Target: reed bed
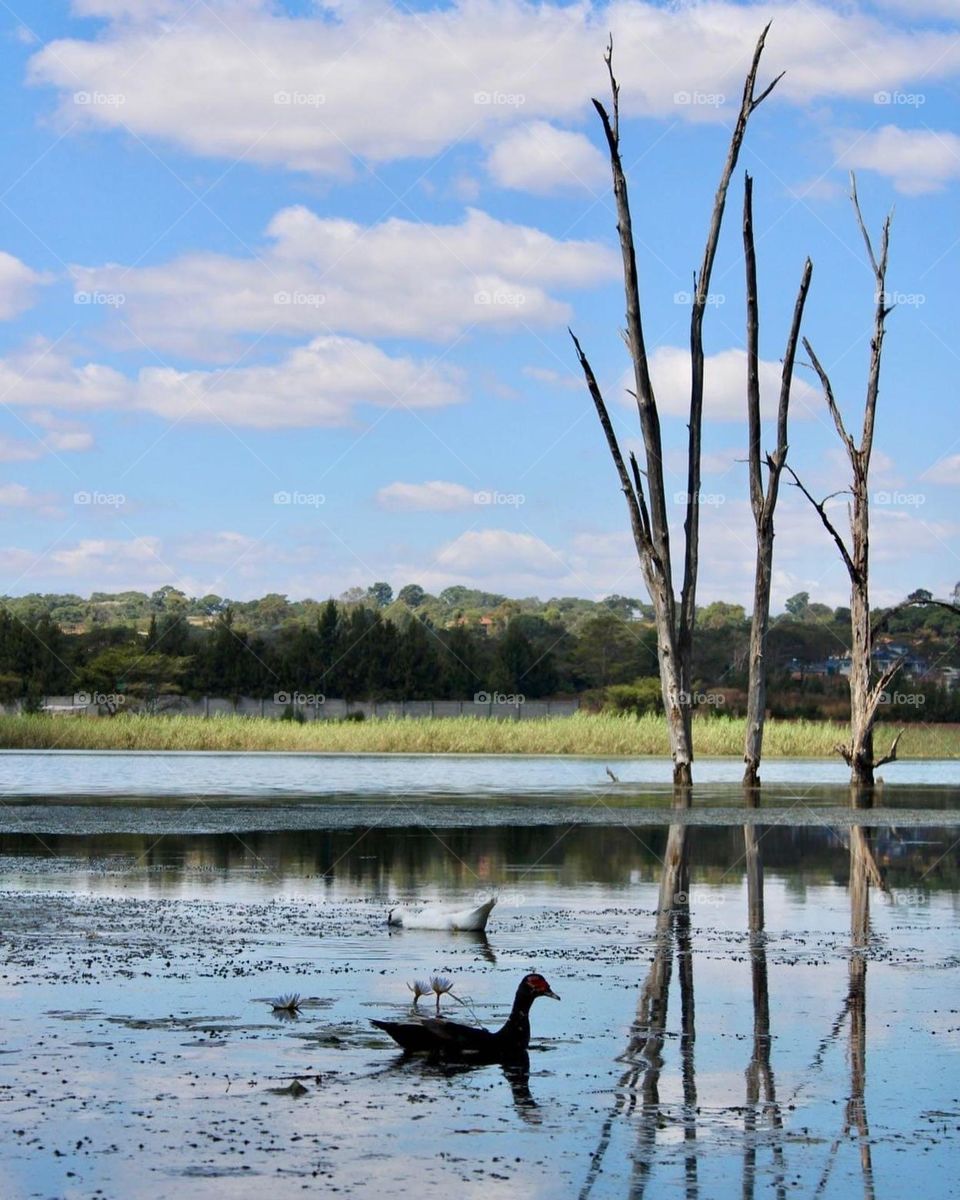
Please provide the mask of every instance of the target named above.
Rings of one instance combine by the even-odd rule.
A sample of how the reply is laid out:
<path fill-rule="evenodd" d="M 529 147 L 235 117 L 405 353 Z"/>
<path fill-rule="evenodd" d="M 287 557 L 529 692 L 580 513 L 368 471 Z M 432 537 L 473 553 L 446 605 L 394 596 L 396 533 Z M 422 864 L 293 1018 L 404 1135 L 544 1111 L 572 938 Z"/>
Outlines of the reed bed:
<path fill-rule="evenodd" d="M 564 755 L 596 756 L 610 758 L 669 754 L 663 718 L 580 713 L 566 719 L 494 720 L 470 718 L 388 718 L 355 722 L 323 721 L 302 724 L 236 716 L 200 717 L 119 715 L 112 718 L 83 718 L 40 715 L 0 717 L 0 749 L 192 751 L 282 751 L 297 752 Z M 812 758 L 833 757 L 835 744 L 846 734 L 844 725 L 826 721 L 768 720 L 764 751 L 767 757 Z M 960 759 L 960 725 L 908 725 L 898 748 L 902 758 Z M 744 720 L 720 715 L 695 721 L 695 747 L 698 757 L 742 756 Z M 878 747 L 886 749 L 889 726 L 878 732 Z"/>

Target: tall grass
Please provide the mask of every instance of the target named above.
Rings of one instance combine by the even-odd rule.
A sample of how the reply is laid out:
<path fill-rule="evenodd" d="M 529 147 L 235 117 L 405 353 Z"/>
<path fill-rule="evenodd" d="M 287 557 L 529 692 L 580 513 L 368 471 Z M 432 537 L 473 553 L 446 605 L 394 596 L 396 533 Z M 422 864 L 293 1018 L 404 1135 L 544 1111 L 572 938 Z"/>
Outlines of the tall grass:
<path fill-rule="evenodd" d="M 563 719 L 493 720 L 470 718 L 389 718 L 356 722 L 321 721 L 303 724 L 245 717 L 141 716 L 122 714 L 112 718 L 72 718 L 41 715 L 0 717 L 0 749 L 343 752 L 348 753 L 470 753 L 620 756 L 668 755 L 668 744 L 662 718 L 652 715 L 641 717 L 581 713 Z M 845 736 L 845 726 L 834 722 L 771 720 L 767 722 L 764 752 L 768 757 L 833 757 L 835 744 Z M 960 758 L 960 725 L 908 725 L 900 744 L 900 756 L 940 759 Z M 741 756 L 744 736 L 744 720 L 723 715 L 695 721 L 695 745 L 697 756 Z M 886 748 L 886 732 L 878 733 L 878 747 Z"/>

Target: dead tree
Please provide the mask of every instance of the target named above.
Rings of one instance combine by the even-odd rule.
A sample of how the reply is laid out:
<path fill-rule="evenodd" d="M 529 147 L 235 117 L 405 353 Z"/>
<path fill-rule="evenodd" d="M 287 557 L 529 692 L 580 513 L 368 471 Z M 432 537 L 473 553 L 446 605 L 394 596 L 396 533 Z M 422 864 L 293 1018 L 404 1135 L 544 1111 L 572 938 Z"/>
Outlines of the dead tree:
<path fill-rule="evenodd" d="M 818 503 L 789 466 L 788 471 L 814 508 L 838 549 L 849 576 L 851 589 L 851 664 L 849 681 L 851 705 L 850 741 L 835 748 L 851 769 L 851 784 L 872 787 L 876 768 L 895 759 L 900 733 L 896 735 L 887 755 L 875 760 L 873 734 L 879 708 L 887 687 L 901 667 L 900 661 L 892 664 L 871 683 L 872 636 L 869 597 L 869 471 L 872 452 L 886 318 L 893 307 L 887 305 L 886 283 L 891 217 L 889 213 L 883 224 L 878 257 L 862 216 L 854 177 L 851 173 L 851 199 L 875 282 L 874 314 L 862 431 L 859 446 L 847 431 L 828 374 L 805 337 L 803 343 L 821 385 L 830 415 L 849 459 L 852 476 L 849 510 L 850 546 L 839 533 L 825 508 L 830 495 Z"/>
<path fill-rule="evenodd" d="M 759 305 L 752 205 L 753 182 L 748 173 L 745 178 L 743 233 L 746 280 L 747 342 L 748 469 L 751 507 L 756 528 L 756 557 L 749 657 L 747 708 L 744 753 L 744 786 L 758 786 L 766 706 L 766 666 L 765 647 L 769 623 L 774 537 L 774 514 L 778 498 L 780 479 L 788 452 L 787 425 L 794 366 L 803 312 L 812 275 L 812 263 L 808 257 L 805 262 L 783 360 L 777 420 L 777 443 L 775 452 L 766 454 L 767 482 L 764 490 L 762 473 L 759 365 Z"/>
<path fill-rule="evenodd" d="M 625 341 L 631 358 L 645 461 L 642 472 L 633 453 L 628 471 L 596 377 L 576 337 L 571 333 L 586 383 L 594 402 L 623 491 L 644 581 L 654 607 L 661 684 L 676 785 L 691 784 L 692 744 L 692 656 L 699 554 L 699 497 L 701 478 L 701 441 L 704 376 L 703 323 L 729 183 L 737 162 L 749 118 L 780 80 L 779 75 L 757 96 L 755 82 L 769 24 L 759 37 L 745 81 L 742 98 L 714 202 L 702 262 L 694 281 L 690 323 L 691 386 L 688 428 L 688 461 L 682 586 L 678 600 L 675 592 L 663 468 L 660 420 L 649 368 L 641 315 L 638 275 L 626 179 L 620 151 L 619 86 L 612 69 L 612 39 L 605 56 L 612 96 L 612 112 L 594 98 L 609 149 L 621 247 L 626 307 Z"/>

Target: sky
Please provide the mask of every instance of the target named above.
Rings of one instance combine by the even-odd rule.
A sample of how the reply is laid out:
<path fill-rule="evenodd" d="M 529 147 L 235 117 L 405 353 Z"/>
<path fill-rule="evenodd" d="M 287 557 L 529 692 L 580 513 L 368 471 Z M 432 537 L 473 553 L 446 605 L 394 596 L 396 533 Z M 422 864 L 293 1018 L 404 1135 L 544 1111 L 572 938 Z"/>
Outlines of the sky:
<path fill-rule="evenodd" d="M 609 163 L 592 96 L 609 99 L 603 48 L 612 34 L 647 342 L 663 428 L 667 499 L 679 533 L 684 511 L 690 291 L 752 48 L 765 22 L 772 21 L 759 82 L 787 73 L 753 117 L 732 186 L 705 318 L 706 373 L 700 598 L 750 604 L 755 546 L 746 475 L 743 249 L 740 228 L 744 169 L 753 176 L 760 301 L 763 407 L 775 406 L 784 343 L 805 256 L 815 264 L 804 327 L 852 431 L 861 425 L 875 287 L 848 195 L 853 169 L 866 222 L 876 237 L 891 208 L 890 302 L 871 485 L 874 603 L 892 603 L 919 586 L 947 596 L 960 578 L 960 439 L 955 282 L 960 274 L 959 0 L 529 4 L 516 0 L 454 0 L 450 4 L 288 0 L 5 0 L 0 6 L 3 174 L 0 178 L 0 593 L 148 590 L 170 583 L 192 595 L 323 597 L 379 580 L 437 590 L 458 583 L 517 596 L 645 596 L 622 495 L 566 329 L 574 329 L 594 367 L 625 449 L 641 445 L 621 331 L 624 303 Z M 848 602 L 845 568 L 816 515 L 795 487 L 784 487 L 777 517 L 773 609 L 799 590 L 833 606 Z M 812 494 L 842 493 L 850 473 L 812 369 L 799 365 L 793 392 L 789 461 Z M 836 523 L 846 522 L 843 494 L 829 502 Z"/>

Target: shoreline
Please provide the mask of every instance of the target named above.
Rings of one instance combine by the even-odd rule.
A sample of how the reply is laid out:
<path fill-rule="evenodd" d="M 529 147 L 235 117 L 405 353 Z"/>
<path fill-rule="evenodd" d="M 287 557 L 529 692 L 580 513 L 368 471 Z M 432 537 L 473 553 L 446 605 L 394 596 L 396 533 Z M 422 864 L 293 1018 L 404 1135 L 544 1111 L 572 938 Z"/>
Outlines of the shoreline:
<path fill-rule="evenodd" d="M 114 717 L 0 716 L 0 751 L 142 753 L 353 755 L 531 757 L 586 759 L 670 758 L 663 717 L 651 713 L 642 717 L 580 713 L 569 717 L 517 719 L 458 717 L 377 718 L 360 722 L 318 721 L 301 723 L 232 715 L 212 717 L 120 714 Z M 838 760 L 834 745 L 846 735 L 846 726 L 837 722 L 770 718 L 766 725 L 764 759 Z M 952 761 L 960 758 L 960 724 L 906 724 L 899 750 L 901 760 Z M 694 719 L 695 759 L 741 760 L 746 719 L 719 715 Z M 885 725 L 877 731 L 878 749 L 896 729 Z"/>

